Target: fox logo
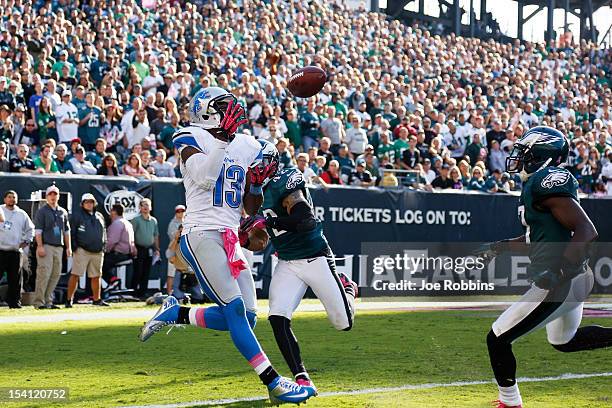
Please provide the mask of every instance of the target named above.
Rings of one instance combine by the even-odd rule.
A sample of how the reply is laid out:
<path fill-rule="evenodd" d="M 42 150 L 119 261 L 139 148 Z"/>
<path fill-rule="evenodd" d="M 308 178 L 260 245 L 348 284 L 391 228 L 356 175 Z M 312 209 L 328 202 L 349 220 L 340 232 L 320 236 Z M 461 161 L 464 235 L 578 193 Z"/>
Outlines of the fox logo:
<path fill-rule="evenodd" d="M 565 184 L 569 179 L 569 173 L 562 171 L 554 171 L 549 174 L 542 180 L 541 185 L 544 188 L 548 188 L 548 189 Z"/>

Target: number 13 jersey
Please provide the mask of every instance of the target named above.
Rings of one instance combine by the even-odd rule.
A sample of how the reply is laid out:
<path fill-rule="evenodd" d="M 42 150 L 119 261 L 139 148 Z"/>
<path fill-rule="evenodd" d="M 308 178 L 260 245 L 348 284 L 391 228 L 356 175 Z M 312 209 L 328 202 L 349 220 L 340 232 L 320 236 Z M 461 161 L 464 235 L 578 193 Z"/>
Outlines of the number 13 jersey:
<path fill-rule="evenodd" d="M 185 144 L 198 148 L 206 157 L 202 159 L 201 154 L 192 155 L 186 162 L 181 161 L 181 171 L 186 192 L 186 199 L 187 209 L 183 226 L 183 235 L 191 231 L 204 230 L 216 230 L 228 228 L 237 231 L 243 211 L 243 199 L 245 192 L 247 170 L 261 155 L 261 145 L 256 139 L 249 135 L 237 134 L 232 142 L 226 145 L 222 164 L 216 173 L 217 177 L 214 183 L 207 183 L 210 176 L 201 171 L 196 162 L 208 159 L 212 151 L 219 148 L 221 142 L 214 138 L 207 130 L 194 126 L 181 129 L 174 137 L 175 141 L 178 137 L 183 139 L 193 137 L 193 141 Z M 196 156 L 200 156 L 192 164 L 191 162 Z"/>

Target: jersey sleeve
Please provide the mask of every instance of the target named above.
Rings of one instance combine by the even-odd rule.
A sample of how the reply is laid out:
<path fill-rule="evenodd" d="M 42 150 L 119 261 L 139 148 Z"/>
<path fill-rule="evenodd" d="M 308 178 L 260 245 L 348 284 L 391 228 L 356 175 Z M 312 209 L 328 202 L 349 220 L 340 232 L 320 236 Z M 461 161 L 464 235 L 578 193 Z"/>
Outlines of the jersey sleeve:
<path fill-rule="evenodd" d="M 561 168 L 552 168 L 539 172 L 534 175 L 535 179 L 533 182 L 531 191 L 534 202 L 539 202 L 549 197 L 561 196 L 568 197 L 578 200 L 578 183 L 568 170 Z"/>

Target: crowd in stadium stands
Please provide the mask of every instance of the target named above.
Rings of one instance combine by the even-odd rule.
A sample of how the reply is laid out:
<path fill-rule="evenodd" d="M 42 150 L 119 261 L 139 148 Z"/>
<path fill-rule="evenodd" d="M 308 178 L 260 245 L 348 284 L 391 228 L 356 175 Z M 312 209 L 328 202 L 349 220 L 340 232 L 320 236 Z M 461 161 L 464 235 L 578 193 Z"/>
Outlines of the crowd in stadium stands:
<path fill-rule="evenodd" d="M 563 48 L 530 43 L 502 43 L 462 37 L 433 35 L 416 25 L 409 27 L 384 15 L 351 10 L 329 1 L 228 1 L 158 2 L 156 7 L 144 8 L 139 0 L 40 1 L 0 0 L 0 171 L 46 173 L 66 173 L 147 178 L 180 176 L 172 140 L 173 132 L 188 123 L 187 101 L 202 87 L 218 86 L 230 89 L 247 108 L 250 123 L 241 130 L 277 144 L 284 166 L 298 166 L 313 183 L 433 189 L 440 188 L 494 192 L 520 189 L 520 179 L 503 171 L 514 141 L 529 127 L 541 124 L 560 128 L 572 142 L 568 165 L 587 195 L 612 195 L 612 51 L 584 41 Z M 314 63 L 328 72 L 328 81 L 318 96 L 304 100 L 290 96 L 285 83 L 294 69 Z"/>

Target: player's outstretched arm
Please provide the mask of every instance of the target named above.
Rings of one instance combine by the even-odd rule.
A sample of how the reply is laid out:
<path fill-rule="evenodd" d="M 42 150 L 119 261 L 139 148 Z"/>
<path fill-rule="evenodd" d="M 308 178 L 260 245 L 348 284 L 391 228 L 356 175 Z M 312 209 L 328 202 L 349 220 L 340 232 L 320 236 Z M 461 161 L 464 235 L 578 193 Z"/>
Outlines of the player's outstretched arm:
<path fill-rule="evenodd" d="M 305 232 L 310 231 L 316 228 L 316 219 L 312 208 L 304 196 L 301 190 L 296 190 L 284 198 L 282 205 L 287 209 L 288 216 L 278 217 L 266 217 L 266 225 L 276 229 L 288 231 Z"/>
<path fill-rule="evenodd" d="M 217 179 L 224 160 L 227 143 L 218 141 L 207 155 L 197 148 L 190 146 L 186 146 L 181 149 L 180 155 L 186 169 L 194 181 L 207 191 L 213 188 Z"/>
<path fill-rule="evenodd" d="M 260 187 L 251 188 L 252 184 L 248 176 L 247 179 L 245 189 L 246 193 L 243 200 L 243 204 L 244 210 L 248 215 L 253 216 L 257 214 L 263 202 L 263 194 Z"/>
<path fill-rule="evenodd" d="M 598 232 L 593 224 L 578 202 L 569 197 L 559 196 L 554 196 L 541 201 L 541 205 L 550 211 L 557 221 L 573 233 L 570 243 L 567 246 L 563 255 L 565 263 L 572 265 L 581 264 L 586 257 L 589 243 L 598 238 Z"/>

